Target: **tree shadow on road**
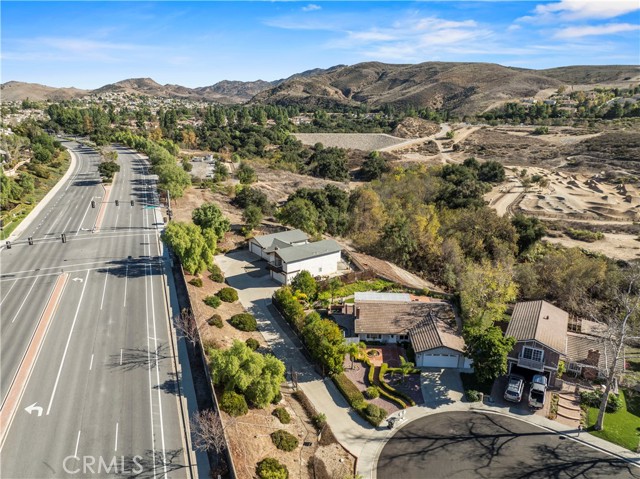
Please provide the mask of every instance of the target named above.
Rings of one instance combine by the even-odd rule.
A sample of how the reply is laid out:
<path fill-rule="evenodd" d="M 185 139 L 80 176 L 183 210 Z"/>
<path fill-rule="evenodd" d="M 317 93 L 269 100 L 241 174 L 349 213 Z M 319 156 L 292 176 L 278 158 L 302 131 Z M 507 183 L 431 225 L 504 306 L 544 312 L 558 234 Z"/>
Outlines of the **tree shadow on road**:
<path fill-rule="evenodd" d="M 122 463 L 118 462 L 119 467 L 118 472 L 115 477 L 146 479 L 165 476 L 165 470 L 168 477 L 174 477 L 171 473 L 188 467 L 184 464 L 180 463 L 184 458 L 182 449 L 175 449 L 171 450 L 165 450 L 163 459 L 163 452 L 156 450 L 155 453 L 151 450 L 146 450 L 144 455 L 123 456 Z M 182 474 L 175 475 L 176 478 L 180 476 L 189 477 L 191 476 L 186 469 Z"/>
<path fill-rule="evenodd" d="M 156 367 L 158 362 L 171 357 L 168 352 L 168 347 L 166 343 L 162 343 L 155 349 L 149 350 L 145 348 L 131 348 L 123 349 L 121 353 L 111 355 L 109 363 L 106 365 L 110 368 L 115 369 L 119 368 L 126 371 L 134 370 L 139 368 L 152 369 Z"/>

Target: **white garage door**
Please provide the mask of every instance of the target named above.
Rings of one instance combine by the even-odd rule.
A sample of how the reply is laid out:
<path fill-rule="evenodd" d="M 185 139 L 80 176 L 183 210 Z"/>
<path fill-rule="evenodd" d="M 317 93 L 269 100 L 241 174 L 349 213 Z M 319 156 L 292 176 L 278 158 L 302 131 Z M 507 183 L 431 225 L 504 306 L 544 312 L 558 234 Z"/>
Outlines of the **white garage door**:
<path fill-rule="evenodd" d="M 285 275 L 284 274 L 272 271 L 271 272 L 271 277 L 275 280 L 283 284 L 285 283 L 286 279 Z"/>
<path fill-rule="evenodd" d="M 436 354 L 420 354 L 420 360 L 418 366 L 425 367 L 457 368 L 458 364 L 458 355 Z"/>
<path fill-rule="evenodd" d="M 261 247 L 258 245 L 252 242 L 250 242 L 250 252 L 251 252 L 259 256 L 261 256 Z"/>

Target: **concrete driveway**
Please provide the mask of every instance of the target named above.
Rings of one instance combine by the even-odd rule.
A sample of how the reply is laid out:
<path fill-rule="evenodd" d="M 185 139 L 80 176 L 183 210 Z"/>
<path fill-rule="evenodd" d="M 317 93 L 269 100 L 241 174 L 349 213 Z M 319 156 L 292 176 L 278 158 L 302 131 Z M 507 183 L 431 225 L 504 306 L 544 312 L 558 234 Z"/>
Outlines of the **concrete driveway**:
<path fill-rule="evenodd" d="M 452 404 L 462 400 L 464 393 L 463 387 L 458 370 L 450 369 L 426 368 L 421 374 L 421 382 L 424 404 L 426 407 L 435 409 L 444 405 Z"/>
<path fill-rule="evenodd" d="M 316 409 L 327 416 L 327 421 L 339 442 L 350 452 L 358 458 L 366 442 L 377 432 L 369 425 L 351 408 L 330 379 L 323 379 L 314 369 L 302 352 L 302 344 L 286 322 L 272 304 L 271 299 L 272 295 L 281 285 L 270 278 L 266 267 L 266 262 L 246 250 L 237 250 L 224 255 L 216 256 L 215 261 L 224 273 L 228 284 L 237 289 L 240 301 L 244 308 L 256 317 L 259 331 L 271 348 L 274 355 L 283 361 L 287 368 L 287 380 L 293 369 L 298 375 L 299 387 L 303 390 Z"/>

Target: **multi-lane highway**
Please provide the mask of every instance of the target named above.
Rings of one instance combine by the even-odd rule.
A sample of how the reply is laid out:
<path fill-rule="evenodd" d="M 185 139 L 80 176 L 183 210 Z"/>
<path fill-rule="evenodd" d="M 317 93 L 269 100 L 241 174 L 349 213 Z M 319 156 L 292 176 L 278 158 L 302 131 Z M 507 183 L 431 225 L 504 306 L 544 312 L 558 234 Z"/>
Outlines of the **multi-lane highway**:
<path fill-rule="evenodd" d="M 0 476 L 10 478 L 85 477 L 192 477 L 178 376 L 175 365 L 174 346 L 163 249 L 159 239 L 160 213 L 154 179 L 142 157 L 129 150 L 118 148 L 120 169 L 111 187 L 102 186 L 97 171 L 98 153 L 71 142 L 65 144 L 76 160 L 72 174 L 19 238 L 0 251 L 0 391 L 2 403 L 0 430 Z"/>

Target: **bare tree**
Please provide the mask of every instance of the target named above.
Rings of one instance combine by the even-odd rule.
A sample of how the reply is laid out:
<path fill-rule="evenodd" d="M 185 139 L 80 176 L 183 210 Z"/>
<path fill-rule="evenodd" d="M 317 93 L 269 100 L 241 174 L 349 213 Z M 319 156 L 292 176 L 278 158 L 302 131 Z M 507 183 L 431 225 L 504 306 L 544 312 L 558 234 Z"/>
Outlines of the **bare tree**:
<path fill-rule="evenodd" d="M 611 302 L 604 309 L 600 309 L 592 318 L 604 325 L 602 337 L 605 359 L 606 385 L 601 401 L 595 429 L 601 431 L 604 427 L 604 417 L 609 397 L 618 367 L 624 353 L 624 348 L 628 341 L 640 338 L 640 284 L 640 264 L 634 264 L 626 273 L 622 285 L 616 292 Z"/>
<path fill-rule="evenodd" d="M 199 333 L 197 323 L 195 317 L 193 313 L 190 309 L 183 308 L 181 312 L 180 316 L 176 317 L 175 322 L 175 326 L 188 341 L 192 343 L 193 346 L 195 346 L 199 340 Z"/>
<path fill-rule="evenodd" d="M 199 411 L 193 415 L 190 422 L 193 439 L 193 443 L 196 450 L 203 451 L 214 451 L 219 455 L 226 447 L 226 443 L 223 425 L 219 414 L 210 409 Z"/>

